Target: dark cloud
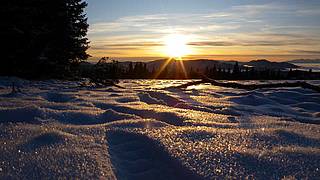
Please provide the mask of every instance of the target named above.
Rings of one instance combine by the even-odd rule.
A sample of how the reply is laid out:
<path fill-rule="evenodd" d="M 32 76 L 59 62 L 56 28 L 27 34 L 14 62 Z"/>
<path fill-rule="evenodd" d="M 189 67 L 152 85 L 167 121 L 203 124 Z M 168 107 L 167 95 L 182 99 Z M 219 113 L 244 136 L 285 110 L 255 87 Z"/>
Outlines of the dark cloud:
<path fill-rule="evenodd" d="M 159 43 L 121 43 L 117 44 L 107 44 L 99 46 L 94 46 L 90 48 L 93 50 L 133 50 L 140 49 L 144 47 L 150 47 L 159 46 L 163 46 L 163 44 Z"/>
<path fill-rule="evenodd" d="M 275 41 L 269 40 L 271 41 L 258 41 L 246 42 L 240 45 L 245 46 L 279 46 L 296 45 L 316 45 L 319 43 L 317 42 L 312 40 L 308 40 L 304 39 L 305 40 L 296 39 L 298 40 L 285 40 L 281 41 L 279 40 Z"/>
<path fill-rule="evenodd" d="M 156 46 L 161 46 L 164 44 L 158 43 L 120 43 L 118 44 L 107 44 L 103 46 L 108 47 L 148 47 L 153 46 L 151 47 Z"/>
<path fill-rule="evenodd" d="M 192 42 L 188 43 L 188 45 L 195 46 L 233 46 L 237 44 L 235 44 L 230 42 L 216 41 L 204 41 L 200 42 Z"/>
<path fill-rule="evenodd" d="M 295 51 L 290 51 L 291 53 L 306 54 L 320 54 L 320 51 L 306 50 L 293 50 Z"/>
<path fill-rule="evenodd" d="M 103 51 L 108 50 L 123 50 L 121 51 L 130 50 L 137 50 L 142 48 L 136 47 L 127 47 L 123 46 L 119 47 L 105 46 L 101 46 L 103 47 L 92 47 L 89 49 L 94 50 L 99 50 Z"/>
<path fill-rule="evenodd" d="M 268 38 L 266 37 L 270 37 L 275 38 L 273 37 L 280 38 L 307 38 L 307 36 L 303 34 L 291 33 L 253 33 L 255 34 L 251 34 L 255 36 L 265 37 Z"/>
<path fill-rule="evenodd" d="M 188 45 L 195 46 L 211 46 L 215 47 L 220 46 L 278 46 L 297 45 L 318 45 L 319 43 L 319 41 L 313 40 L 309 40 L 303 39 L 305 40 L 296 39 L 298 40 L 284 40 L 282 41 L 278 40 L 276 41 L 272 40 L 260 41 L 262 40 L 254 41 L 241 41 L 237 42 L 221 41 L 208 41 L 194 42 L 188 43 Z"/>

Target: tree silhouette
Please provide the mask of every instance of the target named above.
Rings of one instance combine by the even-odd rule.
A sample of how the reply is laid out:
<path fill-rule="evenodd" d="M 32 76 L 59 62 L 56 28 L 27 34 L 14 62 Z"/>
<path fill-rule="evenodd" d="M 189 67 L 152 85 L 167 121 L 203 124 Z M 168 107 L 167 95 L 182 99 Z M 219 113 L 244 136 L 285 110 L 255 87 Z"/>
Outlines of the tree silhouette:
<path fill-rule="evenodd" d="M 72 65 L 88 58 L 90 56 L 85 52 L 88 48 L 88 40 L 86 37 L 88 26 L 87 19 L 83 9 L 88 5 L 81 0 L 57 0 L 53 1 L 39 0 L 30 0 L 26 1 L 16 0 L 2 0 L 1 14 L 3 18 L 0 28 L 3 36 L 3 43 L 5 46 L 2 56 L 3 60 L 0 70 L 2 75 L 15 75 L 27 77 L 36 77 L 49 75 L 49 74 L 57 76 L 63 74 L 67 74 Z"/>
<path fill-rule="evenodd" d="M 233 74 L 236 75 L 240 73 L 240 70 L 238 62 L 236 62 L 233 69 Z"/>

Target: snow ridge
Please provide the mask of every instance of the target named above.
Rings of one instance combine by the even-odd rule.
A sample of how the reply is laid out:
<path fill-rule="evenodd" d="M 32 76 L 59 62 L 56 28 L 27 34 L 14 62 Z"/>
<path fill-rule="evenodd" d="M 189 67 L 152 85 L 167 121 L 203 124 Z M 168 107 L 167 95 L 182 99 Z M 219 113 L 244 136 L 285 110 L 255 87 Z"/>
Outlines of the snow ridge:
<path fill-rule="evenodd" d="M 293 178 L 316 178 L 320 176 L 319 164 L 320 160 L 320 98 L 319 93 L 301 88 L 275 88 L 256 90 L 243 90 L 218 87 L 207 84 L 192 86 L 184 90 L 163 87 L 185 84 L 187 80 L 124 80 L 119 85 L 127 89 L 111 88 L 85 88 L 80 86 L 81 82 L 58 81 L 54 80 L 42 81 L 30 81 L 9 77 L 0 77 L 0 179 L 36 179 L 50 177 L 92 179 L 186 179 L 245 178 L 270 179 Z M 21 92 L 11 93 L 11 85 L 14 80 Z M 260 83 L 256 81 L 243 81 L 242 83 Z M 319 84 L 319 81 L 310 81 L 309 83 Z"/>

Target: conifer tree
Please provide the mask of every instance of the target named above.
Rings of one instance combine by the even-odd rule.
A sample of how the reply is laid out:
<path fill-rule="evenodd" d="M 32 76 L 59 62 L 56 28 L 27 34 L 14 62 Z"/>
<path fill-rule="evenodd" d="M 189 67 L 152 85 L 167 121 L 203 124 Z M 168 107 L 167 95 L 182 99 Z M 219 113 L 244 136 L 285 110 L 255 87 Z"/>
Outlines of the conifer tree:
<path fill-rule="evenodd" d="M 86 15 L 83 10 L 88 4 L 80 0 L 57 0 L 53 1 L 41 0 L 30 0 L 26 1 L 16 0 L 3 0 L 1 8 L 1 14 L 3 18 L 1 25 L 1 29 L 5 46 L 3 53 L 3 58 L 1 74 L 34 77 L 45 75 L 66 73 L 72 64 L 79 62 L 88 58 L 90 56 L 85 52 L 88 48 L 88 40 L 86 37 L 88 26 Z"/>

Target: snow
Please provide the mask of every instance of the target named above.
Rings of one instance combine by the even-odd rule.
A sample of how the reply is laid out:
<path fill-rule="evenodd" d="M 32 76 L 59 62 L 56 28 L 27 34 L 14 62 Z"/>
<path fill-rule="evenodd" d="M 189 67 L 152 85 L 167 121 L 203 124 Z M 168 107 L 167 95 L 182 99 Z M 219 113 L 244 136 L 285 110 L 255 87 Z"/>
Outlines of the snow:
<path fill-rule="evenodd" d="M 98 88 L 86 88 L 81 86 L 81 82 L 51 80 L 45 81 L 29 81 L 11 77 L 0 77 L 0 179 L 38 179 L 49 178 L 112 179 L 199 179 L 230 178 L 254 178 L 258 179 L 305 178 L 315 179 L 320 177 L 320 98 L 319 93 L 300 88 L 280 88 L 253 90 L 252 91 L 218 87 L 205 84 L 189 87 L 185 90 L 167 87 L 176 86 L 190 81 L 187 80 L 122 80 L 119 85 L 126 89 L 114 87 Z M 12 81 L 21 91 L 11 94 Z M 268 83 L 268 81 L 244 81 L 241 83 Z M 310 81 L 314 84 L 320 84 L 320 81 Z"/>

